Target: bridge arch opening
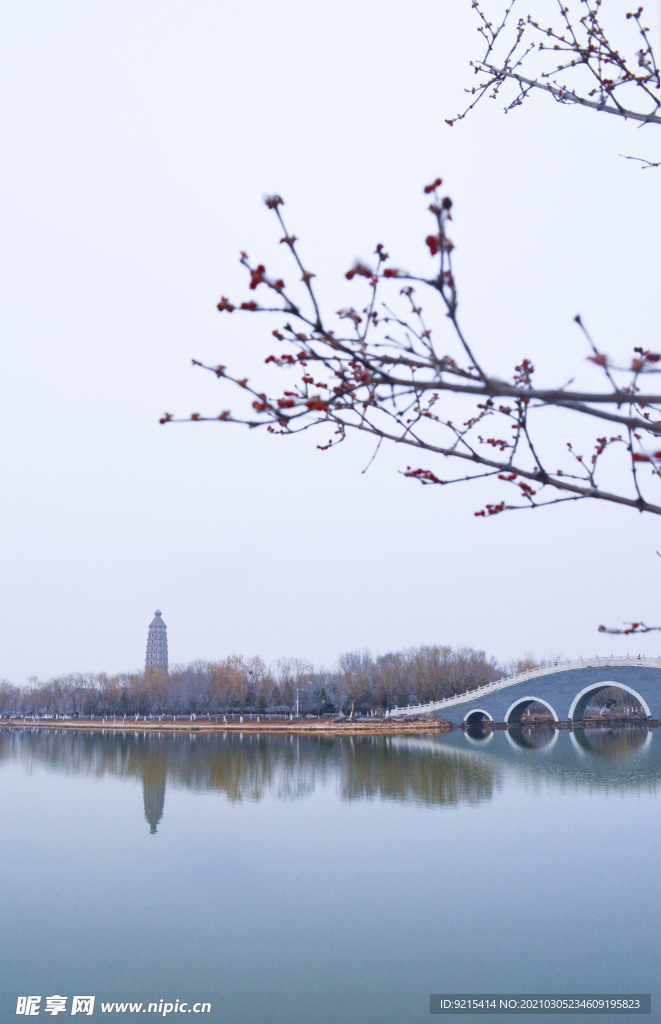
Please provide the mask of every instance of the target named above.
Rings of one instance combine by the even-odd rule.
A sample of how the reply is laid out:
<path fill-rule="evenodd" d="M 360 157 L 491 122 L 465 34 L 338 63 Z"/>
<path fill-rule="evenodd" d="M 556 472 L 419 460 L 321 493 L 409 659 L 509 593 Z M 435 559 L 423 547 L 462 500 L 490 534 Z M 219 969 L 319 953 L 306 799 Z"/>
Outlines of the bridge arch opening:
<path fill-rule="evenodd" d="M 533 696 L 525 696 L 517 699 L 508 709 L 505 715 L 505 724 L 509 727 L 520 727 L 525 724 L 539 724 L 546 725 L 559 722 L 558 716 L 554 708 L 547 702 L 541 698 Z"/>
<path fill-rule="evenodd" d="M 475 708 L 467 713 L 464 718 L 464 723 L 466 727 L 482 727 L 488 723 L 493 723 L 493 718 L 491 714 L 483 709 Z"/>
<path fill-rule="evenodd" d="M 476 741 L 483 741 L 488 738 L 492 737 L 491 727 L 493 723 L 493 718 L 491 714 L 483 709 L 475 708 L 468 712 L 464 718 L 464 728 L 467 736 Z"/>
<path fill-rule="evenodd" d="M 614 718 L 635 721 L 644 721 L 652 717 L 650 709 L 643 697 L 635 690 L 623 683 L 612 681 L 604 681 L 587 686 L 576 695 L 569 709 L 568 718 L 575 725 L 581 725 L 587 721 L 602 722 L 611 722 Z"/>

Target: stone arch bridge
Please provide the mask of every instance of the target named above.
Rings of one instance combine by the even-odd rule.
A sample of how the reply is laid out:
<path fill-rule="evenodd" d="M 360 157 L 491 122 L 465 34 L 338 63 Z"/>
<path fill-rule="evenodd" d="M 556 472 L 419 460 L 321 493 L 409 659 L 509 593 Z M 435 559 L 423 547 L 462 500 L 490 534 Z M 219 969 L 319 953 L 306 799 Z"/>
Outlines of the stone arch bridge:
<path fill-rule="evenodd" d="M 432 713 L 454 725 L 473 725 L 485 720 L 514 726 L 519 723 L 524 712 L 534 701 L 547 707 L 556 722 L 581 723 L 586 707 L 593 696 L 606 687 L 616 687 L 628 694 L 639 704 L 648 720 L 661 720 L 661 658 L 627 657 L 615 658 L 611 656 L 556 664 L 523 672 L 441 700 L 420 705 L 394 708 L 388 712 L 387 717 L 412 716 Z"/>

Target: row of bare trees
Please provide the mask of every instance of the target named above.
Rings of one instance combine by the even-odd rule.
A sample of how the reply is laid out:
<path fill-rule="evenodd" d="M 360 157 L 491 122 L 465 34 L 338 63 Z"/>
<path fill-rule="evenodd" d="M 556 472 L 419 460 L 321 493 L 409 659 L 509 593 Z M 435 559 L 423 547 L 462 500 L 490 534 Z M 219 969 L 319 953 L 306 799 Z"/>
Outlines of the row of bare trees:
<path fill-rule="evenodd" d="M 310 663 L 296 657 L 282 658 L 270 667 L 260 658 L 235 655 L 213 662 L 196 661 L 188 665 L 175 667 L 168 673 L 72 674 L 43 681 L 33 678 L 22 688 L 0 679 L 0 717 L 18 714 L 88 716 L 151 714 L 218 714 L 241 713 L 356 715 L 382 712 L 394 706 L 430 701 L 469 689 L 531 664 L 530 659 L 501 665 L 481 651 L 440 645 L 430 645 L 374 656 L 367 650 L 343 653 L 333 669 L 314 669 Z"/>

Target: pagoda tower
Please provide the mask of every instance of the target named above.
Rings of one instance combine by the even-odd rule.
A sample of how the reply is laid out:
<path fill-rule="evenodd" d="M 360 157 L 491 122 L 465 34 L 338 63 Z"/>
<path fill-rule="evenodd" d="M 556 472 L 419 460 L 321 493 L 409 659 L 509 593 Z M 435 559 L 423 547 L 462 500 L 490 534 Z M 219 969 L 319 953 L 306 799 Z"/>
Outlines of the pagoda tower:
<path fill-rule="evenodd" d="M 145 672 L 149 673 L 155 670 L 167 673 L 168 666 L 167 628 L 162 618 L 162 612 L 157 609 L 154 618 L 149 626 L 146 651 Z"/>

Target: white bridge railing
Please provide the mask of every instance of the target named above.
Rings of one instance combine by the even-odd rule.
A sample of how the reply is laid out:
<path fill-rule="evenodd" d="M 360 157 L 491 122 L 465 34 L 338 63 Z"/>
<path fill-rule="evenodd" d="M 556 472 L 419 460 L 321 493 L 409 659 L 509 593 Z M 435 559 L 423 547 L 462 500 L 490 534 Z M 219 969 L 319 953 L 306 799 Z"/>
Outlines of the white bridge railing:
<path fill-rule="evenodd" d="M 618 657 L 609 656 L 561 662 L 535 669 L 529 669 L 516 675 L 498 680 L 444 699 L 423 704 L 394 708 L 386 713 L 386 717 L 409 716 L 431 713 L 461 704 L 470 702 L 476 699 L 527 681 L 569 670 L 606 666 L 621 667 L 625 666 L 661 668 L 661 658 L 637 657 L 628 656 Z"/>

